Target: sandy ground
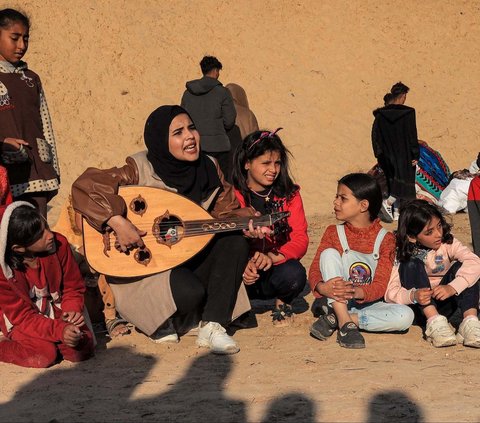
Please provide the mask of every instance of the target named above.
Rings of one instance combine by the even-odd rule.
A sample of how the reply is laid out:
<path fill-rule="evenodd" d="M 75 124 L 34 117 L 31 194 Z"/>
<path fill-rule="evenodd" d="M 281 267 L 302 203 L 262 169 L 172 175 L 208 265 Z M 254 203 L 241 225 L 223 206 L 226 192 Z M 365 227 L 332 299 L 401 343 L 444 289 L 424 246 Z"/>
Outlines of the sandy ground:
<path fill-rule="evenodd" d="M 195 346 L 195 337 L 185 336 L 175 345 L 156 345 L 138 332 L 113 341 L 100 334 L 96 358 L 76 365 L 63 362 L 48 370 L 35 370 L 0 364 L 0 421 L 33 421 L 37 422 L 98 421 L 137 422 L 141 421 L 232 422 L 308 422 L 312 421 L 420 422 L 479 421 L 478 382 L 480 378 L 480 368 L 477 364 L 479 351 L 460 346 L 436 350 L 423 339 L 420 327 L 412 327 L 407 334 L 365 334 L 366 350 L 347 350 L 338 346 L 334 338 L 321 343 L 308 335 L 308 329 L 314 318 L 307 308 L 313 297 L 309 295 L 294 304 L 298 314 L 293 325 L 286 328 L 274 328 L 265 307 L 256 305 L 258 328 L 236 331 L 235 338 L 241 347 L 240 353 L 233 356 L 215 356 Z M 325 226 L 334 222 L 331 216 L 311 216 L 310 221 L 311 248 L 304 262 L 308 266 Z M 470 234 L 467 215 L 457 215 L 454 220 L 456 236 L 468 244 Z"/>
<path fill-rule="evenodd" d="M 74 179 L 88 166 L 109 167 L 123 163 L 125 155 L 143 149 L 143 127 L 146 117 L 157 105 L 178 103 L 187 80 L 199 77 L 198 62 L 205 53 L 218 56 L 225 66 L 220 81 L 238 83 L 246 89 L 251 106 L 263 128 L 285 127 L 280 134 L 293 153 L 293 171 L 300 185 L 310 223 L 311 245 L 304 263 L 308 267 L 324 228 L 333 221 L 330 212 L 337 179 L 349 171 L 368 170 L 374 162 L 370 144 L 371 113 L 394 82 L 401 80 L 412 88 L 407 103 L 416 108 L 419 137 L 440 151 L 452 169 L 467 167 L 479 151 L 480 80 L 477 76 L 480 65 L 479 1 L 461 0 L 352 1 L 256 0 L 230 1 L 78 0 L 0 0 L 0 7 L 21 7 L 32 17 L 30 50 L 24 59 L 42 77 L 56 131 L 63 185 L 53 202 L 49 220 L 53 223 Z M 282 329 L 272 327 L 268 313 L 257 314 L 259 327 L 235 333 L 242 350 L 233 357 L 214 357 L 195 347 L 193 337 L 184 337 L 177 346 L 157 346 L 136 333 L 113 342 L 100 335 L 97 357 L 81 365 L 62 363 L 49 370 L 30 370 L 0 364 L 0 421 L 222 421 L 432 421 L 480 421 L 478 352 L 461 346 L 438 350 L 421 339 L 421 330 L 415 326 L 405 335 L 366 335 L 367 349 L 353 352 L 338 347 L 334 339 L 322 343 L 307 336 L 313 318 L 308 310 L 298 315 L 294 326 Z M 454 234 L 469 243 L 468 218 L 456 215 Z"/>

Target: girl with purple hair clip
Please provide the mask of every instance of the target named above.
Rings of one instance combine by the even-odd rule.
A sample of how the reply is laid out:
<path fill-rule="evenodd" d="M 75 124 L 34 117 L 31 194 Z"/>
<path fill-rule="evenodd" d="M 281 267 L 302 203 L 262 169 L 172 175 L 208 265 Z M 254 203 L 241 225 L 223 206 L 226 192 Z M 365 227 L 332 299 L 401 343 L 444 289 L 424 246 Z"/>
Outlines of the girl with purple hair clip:
<path fill-rule="evenodd" d="M 289 172 L 288 160 L 289 152 L 277 134 L 281 127 L 274 131 L 256 131 L 248 135 L 234 153 L 233 174 L 233 181 L 236 196 L 242 207 L 250 207 L 263 214 L 287 210 L 290 214 L 280 231 L 274 231 L 274 235 L 266 235 L 264 239 L 251 239 L 250 258 L 243 274 L 243 281 L 251 299 L 276 299 L 272 314 L 273 325 L 284 326 L 289 324 L 293 318 L 291 303 L 303 290 L 306 283 L 306 272 L 299 260 L 305 255 L 308 245 L 307 224 L 300 194 L 300 187 L 293 182 Z"/>

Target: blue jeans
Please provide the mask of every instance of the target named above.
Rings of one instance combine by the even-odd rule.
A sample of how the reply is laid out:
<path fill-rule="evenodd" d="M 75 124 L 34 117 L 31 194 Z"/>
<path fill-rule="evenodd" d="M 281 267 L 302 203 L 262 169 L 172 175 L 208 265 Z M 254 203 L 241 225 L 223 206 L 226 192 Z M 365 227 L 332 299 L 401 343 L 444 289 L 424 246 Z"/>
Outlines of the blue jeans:
<path fill-rule="evenodd" d="M 365 303 L 359 303 L 352 300 L 347 303 L 349 314 L 358 314 L 359 329 L 371 332 L 382 332 L 405 331 L 413 324 L 414 314 L 411 308 L 405 305 L 386 303 L 380 300 L 375 302 Z M 335 277 L 340 277 L 345 278 L 346 271 L 343 268 L 343 264 L 340 253 L 335 249 L 330 248 L 323 251 L 320 257 L 320 270 L 325 281 Z M 335 300 L 328 298 L 328 304 L 331 305 Z"/>

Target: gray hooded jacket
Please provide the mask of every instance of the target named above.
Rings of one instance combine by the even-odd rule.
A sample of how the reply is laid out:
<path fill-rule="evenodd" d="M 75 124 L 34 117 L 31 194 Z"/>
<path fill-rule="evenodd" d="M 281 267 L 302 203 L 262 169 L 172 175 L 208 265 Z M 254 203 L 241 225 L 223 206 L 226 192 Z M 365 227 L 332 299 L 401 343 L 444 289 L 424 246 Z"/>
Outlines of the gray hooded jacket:
<path fill-rule="evenodd" d="M 181 102 L 181 106 L 187 110 L 191 116 L 201 136 L 201 146 L 203 151 L 208 152 L 225 152 L 230 150 L 231 146 L 226 132 L 233 127 L 235 123 L 236 113 L 232 97 L 230 93 L 217 79 L 205 76 L 200 79 L 190 81 L 186 83 L 186 90 L 183 95 Z"/>

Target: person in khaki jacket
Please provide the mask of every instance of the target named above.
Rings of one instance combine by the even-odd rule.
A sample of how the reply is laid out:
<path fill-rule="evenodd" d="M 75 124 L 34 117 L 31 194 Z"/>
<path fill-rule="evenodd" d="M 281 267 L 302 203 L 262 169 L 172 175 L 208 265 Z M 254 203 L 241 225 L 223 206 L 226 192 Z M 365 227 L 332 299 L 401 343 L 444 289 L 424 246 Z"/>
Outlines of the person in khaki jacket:
<path fill-rule="evenodd" d="M 241 209 L 231 186 L 225 181 L 216 161 L 200 151 L 200 136 L 188 113 L 179 106 L 161 106 L 152 113 L 147 120 L 144 134 L 147 150 L 126 158 L 126 165 L 105 170 L 89 168 L 74 183 L 72 189 L 73 208 L 86 218 L 90 225 L 102 232 L 109 228 L 115 232 L 118 248 L 125 252 L 142 246 L 144 233 L 125 218 L 126 204 L 117 193 L 120 186 L 127 185 L 152 186 L 179 193 L 200 205 L 216 217 L 254 215 L 251 209 Z M 248 245 L 242 234 L 230 233 L 216 236 L 209 245 L 190 260 L 171 270 L 140 278 L 132 279 L 106 277 L 113 292 L 116 309 L 123 318 L 133 324 L 155 342 L 179 342 L 173 320 L 200 312 L 201 320 L 197 341 L 198 346 L 208 347 L 216 354 L 230 354 L 238 352 L 239 348 L 234 339 L 225 332 L 225 325 L 251 308 L 242 283 L 242 273 L 248 260 Z M 261 232 L 250 225 L 250 231 L 245 235 L 262 237 Z"/>

